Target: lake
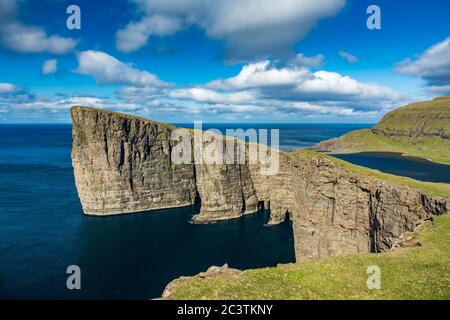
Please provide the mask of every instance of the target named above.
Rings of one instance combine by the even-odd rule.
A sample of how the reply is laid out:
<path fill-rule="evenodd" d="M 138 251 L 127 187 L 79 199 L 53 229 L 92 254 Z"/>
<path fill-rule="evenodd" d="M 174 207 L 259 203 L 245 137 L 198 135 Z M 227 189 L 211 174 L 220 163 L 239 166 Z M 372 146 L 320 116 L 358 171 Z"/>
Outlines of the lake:
<path fill-rule="evenodd" d="M 450 165 L 440 164 L 424 159 L 415 157 L 403 156 L 399 153 L 383 152 L 362 152 L 364 153 L 342 154 L 332 154 L 336 157 L 354 164 L 367 167 L 396 175 L 404 176 L 423 181 L 435 182 L 450 183 Z"/>

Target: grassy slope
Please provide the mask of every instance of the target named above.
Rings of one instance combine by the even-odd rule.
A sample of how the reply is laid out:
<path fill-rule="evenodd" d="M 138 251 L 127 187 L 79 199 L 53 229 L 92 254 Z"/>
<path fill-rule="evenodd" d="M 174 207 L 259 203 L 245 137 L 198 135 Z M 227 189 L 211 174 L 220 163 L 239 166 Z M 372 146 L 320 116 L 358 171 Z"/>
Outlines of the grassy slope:
<path fill-rule="evenodd" d="M 443 129 L 449 132 L 450 130 L 450 97 L 440 97 L 430 101 L 420 102 L 398 108 L 386 115 L 375 127 L 376 128 L 382 130 L 399 130 L 408 131 L 420 128 L 425 128 L 430 131 Z"/>
<path fill-rule="evenodd" d="M 400 152 L 405 154 L 429 159 L 433 161 L 450 164 L 450 140 L 443 139 L 437 136 L 399 137 L 388 137 L 381 135 L 375 134 L 369 129 L 365 129 L 351 132 L 335 140 L 336 152 L 354 152 L 373 151 Z M 450 97 L 442 97 L 429 101 L 416 103 L 399 108 L 387 114 L 374 128 L 387 132 L 394 131 L 410 132 L 425 129 L 429 132 L 436 132 L 443 131 L 450 132 Z"/>
<path fill-rule="evenodd" d="M 281 265 L 274 268 L 267 268 L 244 271 L 240 274 L 206 278 L 192 277 L 180 281 L 170 299 L 450 299 L 450 239 L 447 234 L 450 227 L 450 215 L 436 217 L 433 224 L 429 223 L 424 226 L 419 233 L 418 240 L 423 246 L 408 248 L 400 248 L 393 251 L 377 254 L 359 254 L 307 261 L 301 264 Z M 378 265 L 381 270 L 381 290 L 369 290 L 366 286 L 367 276 L 366 272 L 369 265 Z"/>

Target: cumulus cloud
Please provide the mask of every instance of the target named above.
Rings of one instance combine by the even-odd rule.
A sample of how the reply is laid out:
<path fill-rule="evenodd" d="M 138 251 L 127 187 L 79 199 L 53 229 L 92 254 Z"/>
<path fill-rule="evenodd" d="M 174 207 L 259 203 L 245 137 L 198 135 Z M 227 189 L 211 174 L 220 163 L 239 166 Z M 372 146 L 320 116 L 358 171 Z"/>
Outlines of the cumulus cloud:
<path fill-rule="evenodd" d="M 48 35 L 41 27 L 33 26 L 28 26 L 24 24 L 17 19 L 17 13 L 18 9 L 17 0 L 2 0 L 0 3 L 0 21 L 2 21 L 2 25 L 0 28 L 0 43 L 11 50 L 23 53 L 37 53 L 46 52 L 59 55 L 68 53 L 74 49 L 77 43 L 73 38 L 66 38 L 56 35 Z"/>
<path fill-rule="evenodd" d="M 358 101 L 365 100 L 376 101 L 397 100 L 401 98 L 400 94 L 387 87 L 371 83 L 362 83 L 348 76 L 345 76 L 335 72 L 323 71 L 312 72 L 306 68 L 290 67 L 290 66 L 278 68 L 269 61 L 262 62 L 245 65 L 238 75 L 225 79 L 213 81 L 207 85 L 209 88 L 219 90 L 244 90 L 253 89 L 258 90 L 261 96 L 286 100 L 326 101 L 333 100 L 347 100 Z"/>
<path fill-rule="evenodd" d="M 397 106 L 405 99 L 404 95 L 384 86 L 372 83 L 363 83 L 352 78 L 338 73 L 321 70 L 314 72 L 307 68 L 293 65 L 278 66 L 270 60 L 245 65 L 236 76 L 224 79 L 219 79 L 206 84 L 198 86 L 175 88 L 167 88 L 158 96 L 153 92 L 148 92 L 148 97 L 143 89 L 131 88 L 122 90 L 122 97 L 137 105 L 145 106 L 154 112 L 165 114 L 171 113 L 177 117 L 189 116 L 213 119 L 242 120 L 250 116 L 253 119 L 274 119 L 290 121 L 304 117 L 321 117 L 325 116 L 340 117 L 376 117 Z"/>
<path fill-rule="evenodd" d="M 343 51 L 339 51 L 339 55 L 349 63 L 355 63 L 359 61 L 359 59 L 355 56 L 347 52 Z"/>
<path fill-rule="evenodd" d="M 142 71 L 122 62 L 106 53 L 99 51 L 88 50 L 79 53 L 77 57 L 78 61 L 78 68 L 74 71 L 80 74 L 93 77 L 99 84 L 122 84 L 140 87 L 164 87 L 169 85 L 162 81 L 156 76 L 146 71 Z"/>
<path fill-rule="evenodd" d="M 300 79 L 308 76 L 309 72 L 306 68 L 291 68 L 287 67 L 277 68 L 273 66 L 269 60 L 260 62 L 252 63 L 244 66 L 241 70 L 238 75 L 225 79 L 212 81 L 208 86 L 215 89 L 229 90 L 234 89 L 241 89 L 261 87 L 275 87 L 290 86 L 295 83 Z"/>
<path fill-rule="evenodd" d="M 145 16 L 140 22 L 132 22 L 127 25 L 125 29 L 118 31 L 116 37 L 116 47 L 121 51 L 126 53 L 137 50 L 146 44 L 150 36 L 162 36 L 171 35 L 181 29 L 182 24 L 180 19 L 173 17 L 168 17 L 160 15 Z"/>
<path fill-rule="evenodd" d="M 42 68 L 42 72 L 44 75 L 48 75 L 55 74 L 57 71 L 57 60 L 55 59 L 52 59 L 44 61 Z"/>
<path fill-rule="evenodd" d="M 414 59 L 408 58 L 398 64 L 396 70 L 400 73 L 420 77 L 426 81 L 432 91 L 450 92 L 446 90 L 450 84 L 450 36 L 443 41 L 434 45 L 419 55 Z"/>
<path fill-rule="evenodd" d="M 140 21 L 131 23 L 117 34 L 117 49 L 127 52 L 139 49 L 146 43 L 149 35 L 156 34 L 154 24 L 147 22 L 156 16 L 174 19 L 170 24 L 169 32 L 164 32 L 163 35 L 170 34 L 180 29 L 180 25 L 193 26 L 203 29 L 208 37 L 224 41 L 226 49 L 226 58 L 230 60 L 253 60 L 270 56 L 283 56 L 290 53 L 294 44 L 304 38 L 320 19 L 336 15 L 345 4 L 345 0 L 326 0 L 322 1 L 310 0 L 249 0 L 245 1 L 237 0 L 175 0 L 171 1 L 159 0 L 134 0 L 144 13 L 144 18 Z M 148 28 L 143 27 L 149 24 Z"/>

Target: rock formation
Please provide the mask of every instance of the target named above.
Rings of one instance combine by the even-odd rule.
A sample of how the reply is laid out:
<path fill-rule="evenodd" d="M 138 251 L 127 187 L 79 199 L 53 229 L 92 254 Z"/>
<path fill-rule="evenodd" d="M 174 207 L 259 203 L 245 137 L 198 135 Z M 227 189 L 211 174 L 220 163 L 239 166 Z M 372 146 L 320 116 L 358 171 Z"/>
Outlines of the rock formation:
<path fill-rule="evenodd" d="M 442 197 L 432 196 L 413 188 L 401 185 L 396 185 L 354 172 L 336 164 L 323 156 L 306 155 L 301 152 L 279 152 L 279 171 L 273 175 L 262 175 L 262 164 L 239 163 L 227 164 L 173 164 L 171 158 L 171 153 L 176 144 L 170 136 L 175 127 L 139 118 L 85 107 L 73 107 L 73 150 L 72 154 L 76 185 L 85 214 L 108 215 L 191 205 L 196 201 L 201 201 L 201 212 L 193 218 L 193 222 L 209 222 L 237 217 L 256 212 L 263 206 L 270 211 L 270 224 L 282 223 L 288 216 L 292 220 L 297 260 L 360 252 L 379 252 L 400 245 L 406 233 L 415 231 L 425 220 L 447 212 L 448 200 Z M 206 146 L 214 141 L 208 138 L 202 142 Z M 241 142 L 234 141 L 232 148 Z"/>
<path fill-rule="evenodd" d="M 181 165 L 173 166 L 171 162 L 171 144 L 170 135 L 173 128 L 165 124 L 158 123 L 135 117 L 83 107 L 74 107 L 72 111 L 73 129 L 73 141 L 72 158 L 75 175 L 75 180 L 84 213 L 91 215 L 108 215 L 152 210 L 157 209 L 186 206 L 194 204 L 197 193 L 195 182 L 194 168 L 190 165 Z"/>
<path fill-rule="evenodd" d="M 207 222 L 238 217 L 244 214 L 258 212 L 258 205 L 248 167 L 240 164 L 201 164 L 197 165 L 172 163 L 171 156 L 172 150 L 177 142 L 170 138 L 175 127 L 136 117 L 85 107 L 72 107 L 73 141 L 72 158 L 76 184 L 84 213 L 90 215 L 109 215 L 144 211 L 193 205 L 198 197 L 201 201 L 201 212 L 193 220 L 197 222 Z"/>

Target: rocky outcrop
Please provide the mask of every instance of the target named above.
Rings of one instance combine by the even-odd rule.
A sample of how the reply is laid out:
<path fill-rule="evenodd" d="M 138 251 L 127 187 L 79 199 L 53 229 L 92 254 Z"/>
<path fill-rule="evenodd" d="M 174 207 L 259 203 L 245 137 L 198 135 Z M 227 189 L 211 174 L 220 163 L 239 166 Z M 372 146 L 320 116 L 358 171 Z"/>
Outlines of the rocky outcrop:
<path fill-rule="evenodd" d="M 198 223 L 215 221 L 239 217 L 246 214 L 254 213 L 258 211 L 258 203 L 253 186 L 248 166 L 244 165 L 231 165 L 227 164 L 215 165 L 208 165 L 195 165 L 196 173 L 196 183 L 201 201 L 201 210 L 199 214 L 193 217 L 193 221 Z"/>
<path fill-rule="evenodd" d="M 258 205 L 248 167 L 240 164 L 193 164 L 193 154 L 191 163 L 183 164 L 172 163 L 171 154 L 178 141 L 170 137 L 176 127 L 122 114 L 90 108 L 76 106 L 71 109 L 73 124 L 73 141 L 72 158 L 76 184 L 84 213 L 90 215 L 110 215 L 193 205 L 197 199 L 201 202 L 201 213 L 192 219 L 196 222 L 208 222 L 238 217 L 244 214 L 258 212 Z M 206 147 L 211 141 L 209 136 L 205 136 L 203 142 Z"/>
<path fill-rule="evenodd" d="M 230 164 L 206 164 L 193 160 L 181 165 L 172 163 L 170 154 L 177 144 L 171 137 L 174 127 L 126 115 L 82 107 L 73 107 L 72 111 L 73 123 L 73 150 L 72 155 L 77 189 L 85 214 L 104 215 L 152 210 L 162 208 L 190 205 L 197 201 L 201 202 L 201 211 L 192 221 L 201 223 L 233 218 L 256 212 L 263 206 L 270 211 L 270 224 L 282 223 L 287 217 L 292 219 L 297 260 L 360 252 L 379 252 L 401 245 L 406 233 L 413 232 L 426 220 L 448 211 L 448 199 L 432 196 L 413 188 L 386 182 L 346 169 L 324 156 L 299 152 L 271 152 L 279 156 L 279 170 L 273 175 L 262 174 L 265 164 L 236 161 Z M 224 138 L 207 136 L 202 142 L 205 147 Z M 240 142 L 233 140 L 232 145 L 223 144 L 235 151 Z"/>
<path fill-rule="evenodd" d="M 170 138 L 170 134 L 173 127 L 139 118 L 85 107 L 72 107 L 73 139 L 72 159 L 78 193 L 85 214 L 94 215 L 107 215 L 127 213 L 192 205 L 195 201 L 197 193 L 195 182 L 194 168 L 190 165 L 181 165 L 173 166 L 171 162 L 171 151 L 173 144 Z"/>

